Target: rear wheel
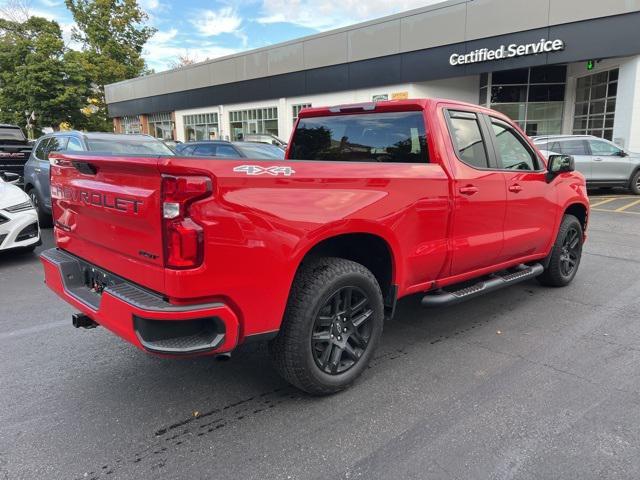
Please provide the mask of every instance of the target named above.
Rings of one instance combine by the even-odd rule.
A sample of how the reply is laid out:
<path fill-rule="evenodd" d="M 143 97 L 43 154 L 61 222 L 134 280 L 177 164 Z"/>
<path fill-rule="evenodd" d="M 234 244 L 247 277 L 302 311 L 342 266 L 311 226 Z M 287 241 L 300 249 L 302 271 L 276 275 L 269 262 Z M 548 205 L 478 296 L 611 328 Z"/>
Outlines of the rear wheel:
<path fill-rule="evenodd" d="M 537 279 L 543 285 L 559 287 L 568 285 L 576 275 L 581 259 L 583 240 L 583 232 L 581 223 L 574 215 L 565 215 L 562 222 L 555 242 L 548 259 L 548 264 L 545 270 Z"/>
<path fill-rule="evenodd" d="M 382 294 L 376 279 L 370 271 L 360 264 L 340 258 L 323 258 L 301 267 L 294 282 L 280 332 L 270 345 L 270 352 L 276 368 L 283 377 L 295 386 L 311 394 L 320 395 L 332 394 L 349 386 L 365 369 L 381 336 L 384 313 Z"/>
<path fill-rule="evenodd" d="M 636 195 L 640 195 L 640 170 L 639 170 L 634 173 L 634 174 L 631 179 L 630 184 L 630 189 L 632 193 Z"/>
<path fill-rule="evenodd" d="M 38 216 L 38 220 L 40 227 L 44 227 L 44 228 L 52 226 L 52 216 L 43 211 L 42 206 L 38 197 L 37 192 L 35 188 L 32 188 L 27 191 L 28 195 L 37 212 Z"/>

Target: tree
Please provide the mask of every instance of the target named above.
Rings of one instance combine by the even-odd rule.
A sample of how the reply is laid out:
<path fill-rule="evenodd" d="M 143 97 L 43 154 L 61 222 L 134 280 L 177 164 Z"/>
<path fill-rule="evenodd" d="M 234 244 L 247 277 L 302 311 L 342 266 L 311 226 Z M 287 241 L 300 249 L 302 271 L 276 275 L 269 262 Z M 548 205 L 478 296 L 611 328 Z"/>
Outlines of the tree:
<path fill-rule="evenodd" d="M 175 69 L 186 66 L 194 64 L 197 62 L 196 58 L 191 56 L 187 50 L 185 53 L 178 56 L 176 60 L 169 62 L 168 66 L 171 69 Z"/>
<path fill-rule="evenodd" d="M 136 0 L 65 0 L 65 4 L 71 12 L 78 27 L 73 29 L 73 38 L 84 46 L 82 62 L 95 88 L 92 98 L 92 103 L 97 109 L 92 117 L 93 129 L 110 130 L 111 123 L 107 114 L 104 92 L 104 85 L 140 76 L 145 73 L 146 67 L 142 54 L 145 43 L 155 33 L 155 29 L 144 24 L 149 18 L 139 6 Z"/>
<path fill-rule="evenodd" d="M 25 125 L 25 112 L 36 112 L 36 134 L 44 126 L 52 126 L 56 128 L 64 122 L 74 125 L 82 124 L 86 119 L 81 110 L 86 104 L 90 83 L 74 52 L 68 52 L 65 48 L 60 27 L 56 22 L 37 17 L 30 17 L 24 22 L 0 19 L 0 121 Z"/>

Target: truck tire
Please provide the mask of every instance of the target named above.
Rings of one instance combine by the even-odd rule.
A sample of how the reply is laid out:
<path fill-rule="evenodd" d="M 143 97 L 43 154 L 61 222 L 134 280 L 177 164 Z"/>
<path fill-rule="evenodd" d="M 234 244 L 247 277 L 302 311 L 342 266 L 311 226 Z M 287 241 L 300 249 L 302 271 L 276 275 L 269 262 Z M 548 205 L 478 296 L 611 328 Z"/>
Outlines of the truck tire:
<path fill-rule="evenodd" d="M 343 390 L 353 383 L 367 366 L 378 343 L 382 332 L 384 315 L 383 298 L 380 287 L 374 275 L 362 265 L 346 259 L 329 257 L 313 261 L 301 267 L 295 277 L 282 324 L 278 335 L 268 346 L 275 367 L 282 377 L 301 390 L 314 395 L 328 395 Z"/>
<path fill-rule="evenodd" d="M 546 286 L 561 287 L 568 285 L 573 279 L 577 272 L 580 263 L 583 243 L 583 231 L 581 223 L 575 216 L 567 214 L 563 218 L 557 237 L 547 260 L 548 264 L 544 272 L 536 278 L 541 284 Z"/>
<path fill-rule="evenodd" d="M 631 178 L 629 187 L 631 192 L 636 195 L 640 195 L 640 169 L 635 172 L 634 173 Z"/>

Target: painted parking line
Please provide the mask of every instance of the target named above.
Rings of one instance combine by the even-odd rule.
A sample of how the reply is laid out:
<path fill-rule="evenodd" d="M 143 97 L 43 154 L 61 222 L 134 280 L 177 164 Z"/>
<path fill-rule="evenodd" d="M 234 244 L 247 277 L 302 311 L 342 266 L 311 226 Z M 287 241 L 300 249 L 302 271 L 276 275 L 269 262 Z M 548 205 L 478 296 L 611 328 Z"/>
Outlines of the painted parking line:
<path fill-rule="evenodd" d="M 615 212 L 623 212 L 630 208 L 634 207 L 636 205 L 640 204 L 640 199 L 633 201 L 632 202 L 628 204 L 623 206 L 616 209 Z"/>
<path fill-rule="evenodd" d="M 613 198 L 608 198 L 604 200 L 597 201 L 596 203 L 590 203 L 591 207 L 591 208 L 595 208 L 620 199 L 622 199 L 625 197 L 611 197 Z"/>
<path fill-rule="evenodd" d="M 616 213 L 625 214 L 636 215 L 640 215 L 640 212 L 630 211 L 622 211 L 618 212 L 615 210 L 605 209 L 593 208 L 590 210 L 600 212 Z"/>
<path fill-rule="evenodd" d="M 607 195 L 605 196 L 589 197 L 590 206 L 592 211 L 621 213 L 626 214 L 640 215 L 640 199 L 634 195 Z"/>

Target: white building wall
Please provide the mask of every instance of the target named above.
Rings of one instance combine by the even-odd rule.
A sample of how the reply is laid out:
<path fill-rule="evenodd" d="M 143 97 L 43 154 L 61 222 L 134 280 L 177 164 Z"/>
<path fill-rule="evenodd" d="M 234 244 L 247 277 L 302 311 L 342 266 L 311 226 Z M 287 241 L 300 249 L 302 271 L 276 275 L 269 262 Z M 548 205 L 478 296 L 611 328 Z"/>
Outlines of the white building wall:
<path fill-rule="evenodd" d="M 183 116 L 192 114 L 217 112 L 219 116 L 219 138 L 224 139 L 228 138 L 230 131 L 229 112 L 232 111 L 257 108 L 278 107 L 278 127 L 280 139 L 288 140 L 293 126 L 293 105 L 310 104 L 314 107 L 353 103 L 370 102 L 376 95 L 387 95 L 389 99 L 393 99 L 394 94 L 414 98 L 445 98 L 477 103 L 479 92 L 479 76 L 469 76 L 426 82 L 396 85 L 372 88 L 284 98 L 253 102 L 209 106 L 193 109 L 175 111 L 177 140 L 185 142 L 185 137 Z"/>
<path fill-rule="evenodd" d="M 620 67 L 615 119 L 614 128 L 614 139 L 624 148 L 634 152 L 640 152 L 640 56 L 636 56 L 621 64 Z"/>

